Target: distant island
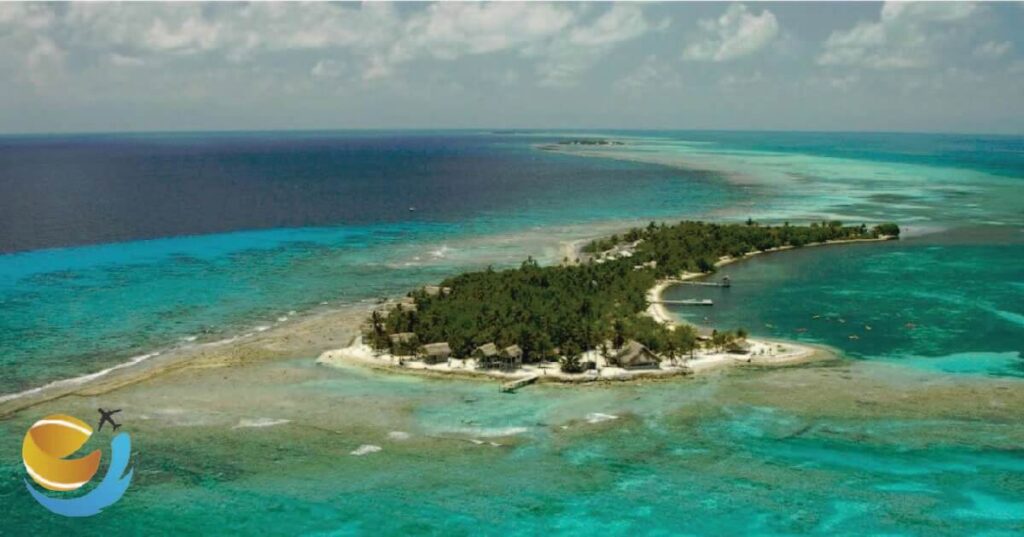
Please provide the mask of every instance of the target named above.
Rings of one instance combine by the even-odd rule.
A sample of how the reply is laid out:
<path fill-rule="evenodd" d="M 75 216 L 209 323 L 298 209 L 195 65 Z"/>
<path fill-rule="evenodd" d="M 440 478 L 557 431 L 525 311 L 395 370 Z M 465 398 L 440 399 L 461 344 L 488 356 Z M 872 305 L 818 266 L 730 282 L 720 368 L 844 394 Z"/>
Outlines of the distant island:
<path fill-rule="evenodd" d="M 585 138 L 576 139 L 562 140 L 556 143 L 562 145 L 595 145 L 599 146 L 614 145 L 624 145 L 624 143 L 619 141 L 605 139 Z"/>
<path fill-rule="evenodd" d="M 360 338 L 348 348 L 325 352 L 320 362 L 343 360 L 426 371 L 536 380 L 539 376 L 566 381 L 614 379 L 685 374 L 738 361 L 753 363 L 787 363 L 809 358 L 815 349 L 791 343 L 761 341 L 748 338 L 745 329 L 718 330 L 671 323 L 661 306 L 660 292 L 670 284 L 712 274 L 720 265 L 761 253 L 812 245 L 892 239 L 900 236 L 897 224 L 846 226 L 836 220 L 801 226 L 765 226 L 749 220 L 744 224 L 718 224 L 695 221 L 650 225 L 589 242 L 578 250 L 576 259 L 565 258 L 560 265 L 543 267 L 530 257 L 516 269 L 468 272 L 413 292 L 372 312 Z"/>

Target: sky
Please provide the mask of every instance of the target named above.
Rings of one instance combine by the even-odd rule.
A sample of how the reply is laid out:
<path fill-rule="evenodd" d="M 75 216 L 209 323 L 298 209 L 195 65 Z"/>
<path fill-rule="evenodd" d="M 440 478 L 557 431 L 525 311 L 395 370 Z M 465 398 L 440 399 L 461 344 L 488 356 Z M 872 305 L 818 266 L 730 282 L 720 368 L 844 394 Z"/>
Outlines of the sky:
<path fill-rule="evenodd" d="M 0 133 L 214 130 L 453 128 L 566 128 L 892 131 L 1024 134 L 1024 22 L 1024 3 L 417 3 L 89 4 L 0 3 Z"/>

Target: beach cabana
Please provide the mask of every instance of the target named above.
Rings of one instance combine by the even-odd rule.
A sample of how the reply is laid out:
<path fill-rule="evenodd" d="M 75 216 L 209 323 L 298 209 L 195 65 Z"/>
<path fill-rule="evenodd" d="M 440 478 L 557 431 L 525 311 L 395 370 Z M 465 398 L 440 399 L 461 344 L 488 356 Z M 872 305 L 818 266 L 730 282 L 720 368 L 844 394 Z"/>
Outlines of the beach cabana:
<path fill-rule="evenodd" d="M 421 356 L 424 362 L 431 364 L 434 364 L 445 361 L 451 356 L 451 348 L 447 342 L 439 342 L 422 345 Z"/>
<path fill-rule="evenodd" d="M 492 342 L 478 346 L 472 354 L 480 366 L 485 368 L 494 366 L 499 356 L 499 351 L 497 346 Z"/>
<path fill-rule="evenodd" d="M 634 340 L 629 340 L 623 346 L 615 355 L 614 360 L 616 366 L 628 369 L 658 368 L 660 361 L 658 356 L 645 346 Z"/>
<path fill-rule="evenodd" d="M 501 360 L 503 368 L 507 370 L 513 370 L 521 366 L 523 353 L 522 349 L 518 345 L 514 344 L 505 348 L 501 352 Z"/>

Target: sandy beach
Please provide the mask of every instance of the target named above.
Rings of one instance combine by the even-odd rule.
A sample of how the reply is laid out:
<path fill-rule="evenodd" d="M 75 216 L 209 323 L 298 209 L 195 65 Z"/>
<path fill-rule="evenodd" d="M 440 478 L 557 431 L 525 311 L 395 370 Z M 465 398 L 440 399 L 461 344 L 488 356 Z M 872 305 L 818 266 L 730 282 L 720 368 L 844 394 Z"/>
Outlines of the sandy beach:
<path fill-rule="evenodd" d="M 475 359 L 453 359 L 437 364 L 427 364 L 413 357 L 401 357 L 375 352 L 358 337 L 349 346 L 324 352 L 317 358 L 317 363 L 334 367 L 362 366 L 384 371 L 442 377 L 472 378 L 480 380 L 493 380 L 505 382 L 536 376 L 538 382 L 582 383 L 604 381 L 620 381 L 644 378 L 664 378 L 691 374 L 691 370 L 683 364 L 677 365 L 666 364 L 658 369 L 630 370 L 609 366 L 599 353 L 592 351 L 584 354 L 581 359 L 595 361 L 598 365 L 598 370 L 577 374 L 561 372 L 558 363 L 527 364 L 510 372 L 491 369 L 478 369 Z"/>
<path fill-rule="evenodd" d="M 664 359 L 658 368 L 627 369 L 611 365 L 598 351 L 589 351 L 581 355 L 581 361 L 593 361 L 596 366 L 596 370 L 575 374 L 561 371 L 558 363 L 552 362 L 526 365 L 511 371 L 478 368 L 475 359 L 452 359 L 436 364 L 428 364 L 412 356 L 401 357 L 375 351 L 357 336 L 349 346 L 323 352 L 317 359 L 318 364 L 337 367 L 359 366 L 387 372 L 414 374 L 439 377 L 470 378 L 506 382 L 535 376 L 537 382 L 552 382 L 573 384 L 596 382 L 619 382 L 645 379 L 677 377 L 702 374 L 737 366 L 785 366 L 835 358 L 835 354 L 824 348 L 789 342 L 749 338 L 750 352 L 740 353 L 703 349 L 696 350 L 692 357 L 675 361 Z"/>

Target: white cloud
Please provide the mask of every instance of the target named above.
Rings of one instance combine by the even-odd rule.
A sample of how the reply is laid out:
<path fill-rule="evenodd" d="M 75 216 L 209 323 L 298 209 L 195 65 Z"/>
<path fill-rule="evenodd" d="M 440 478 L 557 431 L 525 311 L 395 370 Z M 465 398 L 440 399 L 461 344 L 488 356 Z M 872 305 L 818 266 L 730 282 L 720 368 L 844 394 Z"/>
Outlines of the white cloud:
<path fill-rule="evenodd" d="M 754 71 L 753 73 L 745 74 L 730 74 L 723 77 L 719 80 L 719 86 L 729 89 L 734 89 L 746 86 L 754 85 L 763 82 L 765 78 L 761 72 L 762 71 Z"/>
<path fill-rule="evenodd" d="M 827 83 L 832 87 L 838 90 L 844 91 L 848 90 L 860 82 L 860 76 L 857 74 L 848 74 L 837 77 L 831 77 L 826 79 Z"/>
<path fill-rule="evenodd" d="M 200 17 L 193 16 L 180 21 L 169 23 L 163 19 L 156 19 L 147 31 L 143 42 L 148 48 L 158 51 L 178 51 L 186 53 L 198 52 L 211 49 L 218 45 L 218 34 L 220 30 L 220 25 L 211 23 Z"/>
<path fill-rule="evenodd" d="M 464 56 L 509 52 L 522 57 L 538 59 L 538 84 L 548 86 L 566 86 L 574 84 L 582 73 L 590 68 L 616 45 L 639 37 L 655 28 L 646 18 L 642 8 L 633 4 L 615 4 L 590 23 L 586 19 L 587 9 L 562 4 L 508 3 L 443 3 L 435 4 L 405 21 L 397 39 L 386 53 L 373 56 L 365 75 L 369 79 L 389 76 L 398 64 L 425 57 L 443 60 L 454 60 Z"/>
<path fill-rule="evenodd" d="M 538 85 L 550 87 L 563 87 L 575 85 L 583 73 L 595 65 L 617 45 L 640 37 L 649 32 L 666 28 L 669 22 L 667 19 L 657 24 L 650 23 L 641 7 L 634 4 L 615 4 L 590 24 L 576 26 L 566 37 L 559 37 L 549 42 L 542 53 L 544 59 L 537 67 Z"/>
<path fill-rule="evenodd" d="M 879 69 L 900 69 L 925 67 L 937 62 L 937 52 L 954 34 L 947 29 L 951 24 L 967 20 L 979 11 L 974 4 L 956 2 L 942 3 L 890 2 L 883 5 L 878 22 L 862 22 L 847 30 L 833 32 L 825 42 L 823 52 L 816 58 L 819 65 L 855 66 Z"/>
<path fill-rule="evenodd" d="M 347 71 L 346 66 L 341 62 L 329 59 L 323 59 L 318 61 L 310 71 L 311 76 L 316 79 L 334 79 L 341 78 Z"/>
<path fill-rule="evenodd" d="M 241 6 L 230 4 L 223 6 L 188 3 L 176 4 L 128 4 L 72 3 L 61 21 L 70 38 L 87 47 L 119 47 L 152 54 L 171 53 L 196 54 L 206 52 L 229 58 L 240 58 L 254 52 L 301 50 L 349 47 L 355 48 L 379 46 L 392 37 L 397 20 L 390 4 L 374 3 L 358 6 L 321 3 L 297 4 L 254 3 Z"/>
<path fill-rule="evenodd" d="M 263 56 L 300 51 L 321 51 L 328 57 L 346 56 L 350 64 L 346 68 L 367 82 L 394 76 L 404 65 L 420 60 L 451 61 L 470 56 L 504 53 L 536 63 L 540 84 L 569 85 L 614 47 L 663 26 L 650 23 L 641 6 L 620 3 L 599 11 L 587 5 L 510 2 L 488 3 L 438 3 L 427 5 L 410 5 L 401 10 L 387 3 L 345 4 L 324 3 L 180 4 L 121 4 L 75 3 L 64 6 L 26 4 L 0 5 L 0 45 L 25 51 L 34 45 L 34 34 L 41 34 L 56 47 L 75 51 L 76 58 L 93 67 L 157 66 L 186 58 L 201 58 L 209 67 L 224 61 L 235 63 L 253 61 Z M 4 39 L 6 29 L 19 34 L 19 40 Z M 316 73 L 311 68 L 310 77 L 325 76 L 326 64 Z"/>
<path fill-rule="evenodd" d="M 575 22 L 577 14 L 564 6 L 547 4 L 501 3 L 438 3 L 411 17 L 406 21 L 391 54 L 401 60 L 422 56 L 431 56 L 441 59 L 454 59 L 464 55 L 485 54 L 526 46 L 555 36 Z"/>
<path fill-rule="evenodd" d="M 37 91 L 63 76 L 67 52 L 48 35 L 56 19 L 54 12 L 49 6 L 41 4 L 17 3 L 0 3 L 0 56 L 4 61 L 0 66 L 11 74 L 12 79 L 28 84 Z"/>
<path fill-rule="evenodd" d="M 848 73 L 839 76 L 819 75 L 814 75 L 810 77 L 805 81 L 805 85 L 811 87 L 823 87 L 831 91 L 832 90 L 847 92 L 856 87 L 861 81 L 861 75 L 857 73 Z"/>
<path fill-rule="evenodd" d="M 0 3 L 0 27 L 8 26 L 35 31 L 43 30 L 51 26 L 56 18 L 55 14 L 47 5 L 34 3 Z"/>
<path fill-rule="evenodd" d="M 132 56 L 125 55 L 118 53 L 111 53 L 108 58 L 111 64 L 120 67 L 135 67 L 144 65 L 145 63 L 142 59 Z"/>
<path fill-rule="evenodd" d="M 776 18 L 772 12 L 766 9 L 757 16 L 742 4 L 732 4 L 718 19 L 704 19 L 699 21 L 700 37 L 684 48 L 683 57 L 688 60 L 723 62 L 747 56 L 760 50 L 772 42 L 779 33 L 779 26 Z"/>
<path fill-rule="evenodd" d="M 0 113 L 4 129 L 105 128 L 111 116 L 133 128 L 435 124 L 439 122 L 555 125 L 576 123 L 749 126 L 774 114 L 778 125 L 824 125 L 830 115 L 875 106 L 856 127 L 878 126 L 901 114 L 895 103 L 920 111 L 920 118 L 947 117 L 952 126 L 968 115 L 953 116 L 949 110 L 970 104 L 1018 131 L 1022 114 L 1014 114 L 1024 79 L 1024 64 L 1012 28 L 1020 26 L 1024 12 L 1010 5 L 916 4 L 865 5 L 849 10 L 782 8 L 750 2 L 699 7 L 692 4 L 522 3 L 393 4 L 379 3 L 126 3 L 0 4 L 0 91 L 7 105 Z M 757 102 L 770 94 L 773 105 L 762 110 L 716 107 L 716 99 L 725 95 L 735 102 Z M 607 106 L 609 89 L 630 102 L 628 110 Z M 534 104 L 514 110 L 492 105 L 495 101 Z M 844 90 L 854 106 L 834 107 L 839 92 Z M 927 108 L 912 95 L 934 95 Z M 863 13 L 861 22 L 848 18 L 852 12 Z M 67 111 L 61 114 L 39 114 L 45 109 Z M 664 32 L 672 16 L 674 33 Z"/>
<path fill-rule="evenodd" d="M 1012 42 L 1008 41 L 997 42 L 993 41 L 988 41 L 976 47 L 973 52 L 974 56 L 987 59 L 996 59 L 1001 57 L 1011 50 L 1013 46 Z"/>
<path fill-rule="evenodd" d="M 66 52 L 49 39 L 45 37 L 39 37 L 27 55 L 25 61 L 26 75 L 30 82 L 38 88 L 46 87 L 52 82 L 60 78 L 64 70 L 64 63 L 66 56 Z"/>
<path fill-rule="evenodd" d="M 657 92 L 661 90 L 679 88 L 683 87 L 682 77 L 671 65 L 661 60 L 655 55 L 648 55 L 645 60 L 626 76 L 616 82 L 614 86 L 617 91 L 627 93 Z"/>
<path fill-rule="evenodd" d="M 590 25 L 576 28 L 570 33 L 569 42 L 575 45 L 586 46 L 599 46 L 612 45 L 639 37 L 656 27 L 660 29 L 667 27 L 668 19 L 656 26 L 651 24 L 647 19 L 642 9 L 634 4 L 615 4 Z"/>
<path fill-rule="evenodd" d="M 513 51 L 524 53 L 538 50 L 575 24 L 580 12 L 561 5 L 513 3 L 438 3 L 410 16 L 400 24 L 389 47 L 370 56 L 364 76 L 367 81 L 391 76 L 398 65 L 422 58 L 451 61 L 462 57 Z"/>

